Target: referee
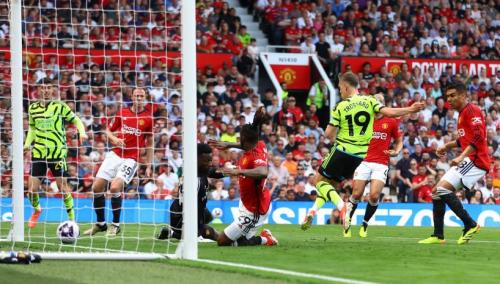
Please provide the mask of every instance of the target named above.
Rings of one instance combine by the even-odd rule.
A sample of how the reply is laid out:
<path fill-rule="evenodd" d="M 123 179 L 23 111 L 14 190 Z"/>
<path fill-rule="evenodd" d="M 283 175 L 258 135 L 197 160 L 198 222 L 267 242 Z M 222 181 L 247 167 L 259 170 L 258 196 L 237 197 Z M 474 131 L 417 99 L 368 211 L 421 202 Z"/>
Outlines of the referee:
<path fill-rule="evenodd" d="M 47 176 L 47 169 L 49 169 L 55 178 L 58 189 L 64 193 L 64 204 L 67 211 L 69 220 L 74 220 L 74 214 L 72 192 L 72 188 L 67 182 L 68 174 L 66 160 L 68 149 L 67 150 L 66 138 L 65 123 L 71 123 L 75 125 L 79 132 L 80 142 L 83 142 L 87 137 L 83 123 L 75 114 L 66 103 L 57 100 L 53 100 L 56 93 L 55 86 L 48 81 L 43 81 L 39 89 L 39 100 L 31 104 L 28 111 L 29 119 L 29 128 L 24 146 L 24 151 L 29 151 L 31 146 L 31 170 L 28 188 L 29 198 L 34 210 L 28 224 L 29 228 L 35 227 L 42 210 L 40 205 L 38 192 L 42 179 Z"/>

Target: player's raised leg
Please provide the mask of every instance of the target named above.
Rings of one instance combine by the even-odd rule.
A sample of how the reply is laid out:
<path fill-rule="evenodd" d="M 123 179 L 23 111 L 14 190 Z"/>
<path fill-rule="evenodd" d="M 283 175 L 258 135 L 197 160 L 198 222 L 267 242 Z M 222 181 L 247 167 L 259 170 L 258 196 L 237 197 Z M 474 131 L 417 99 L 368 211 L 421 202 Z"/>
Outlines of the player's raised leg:
<path fill-rule="evenodd" d="M 445 242 L 443 230 L 444 224 L 445 204 L 459 217 L 464 224 L 464 228 L 463 233 L 457 242 L 459 244 L 464 244 L 471 240 L 474 234 L 479 233 L 480 226 L 473 220 L 465 209 L 455 193 L 455 187 L 444 179 L 449 178 L 454 171 L 452 167 L 433 190 L 433 204 L 434 234 L 430 237 L 419 242 L 422 244 L 441 244 Z"/>
<path fill-rule="evenodd" d="M 42 210 L 39 200 L 39 195 L 38 191 L 40 187 L 41 182 L 39 178 L 31 176 L 29 177 L 28 196 L 31 204 L 34 210 L 29 220 L 28 225 L 29 228 L 34 228 L 37 224 L 40 215 Z"/>
<path fill-rule="evenodd" d="M 316 199 L 313 205 L 310 209 L 305 219 L 301 225 L 302 230 L 306 230 L 310 228 L 313 220 L 318 210 L 322 208 L 327 201 L 331 201 L 336 207 L 341 209 L 342 215 L 345 210 L 344 202 L 340 196 L 336 191 L 334 185 L 338 187 L 338 182 L 329 180 L 322 176 L 317 172 L 315 178 L 316 183 L 316 187 L 318 194 Z"/>

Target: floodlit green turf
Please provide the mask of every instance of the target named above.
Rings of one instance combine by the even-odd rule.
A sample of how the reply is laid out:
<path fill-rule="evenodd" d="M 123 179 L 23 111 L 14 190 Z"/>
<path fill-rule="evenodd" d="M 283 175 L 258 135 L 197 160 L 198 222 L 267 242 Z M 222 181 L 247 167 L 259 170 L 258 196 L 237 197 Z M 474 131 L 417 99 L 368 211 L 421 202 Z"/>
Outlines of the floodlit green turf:
<path fill-rule="evenodd" d="M 418 245 L 416 241 L 430 234 L 432 228 L 386 227 L 370 227 L 368 239 L 362 239 L 357 236 L 358 227 L 353 230 L 353 237 L 349 239 L 341 237 L 340 226 L 317 226 L 306 232 L 301 231 L 298 226 L 284 225 L 267 226 L 280 241 L 279 247 L 228 247 L 220 248 L 212 243 L 199 245 L 199 256 L 202 258 L 255 265 L 301 272 L 382 283 L 499 283 L 495 273 L 500 266 L 500 229 L 483 228 L 470 244 L 461 246 L 456 244 L 456 240 L 460 234 L 460 228 L 445 228 L 448 243 L 444 245 Z M 165 260 L 153 262 L 44 261 L 42 264 L 26 266 L 0 266 L 0 278 L 24 283 L 65 283 L 70 280 L 75 283 L 94 283 L 105 278 L 107 283 L 157 283 L 237 283 L 270 283 L 291 282 L 324 283 L 324 281 L 214 265 L 194 262 Z M 167 246 L 165 242 L 153 242 L 145 239 L 154 234 L 154 226 L 142 226 L 139 236 L 144 238 L 137 246 L 137 241 L 127 238 L 137 236 L 138 229 L 136 225 L 129 225 L 125 229 L 125 239 L 118 238 L 107 242 L 108 247 L 149 251 L 166 252 Z M 107 243 L 103 237 L 94 239 L 94 246 L 103 247 Z M 89 244 L 89 239 L 81 239 L 78 244 L 82 247 Z M 55 226 L 46 228 L 47 232 L 55 232 Z M 57 249 L 61 246 L 44 246 L 48 251 L 50 247 Z M 176 249 L 172 243 L 169 249 L 171 253 Z M 44 232 L 34 230 L 32 236 Z M 57 239 L 47 239 L 53 243 Z M 41 247 L 37 244 L 32 249 Z M 6 249 L 4 244 L 0 250 Z"/>

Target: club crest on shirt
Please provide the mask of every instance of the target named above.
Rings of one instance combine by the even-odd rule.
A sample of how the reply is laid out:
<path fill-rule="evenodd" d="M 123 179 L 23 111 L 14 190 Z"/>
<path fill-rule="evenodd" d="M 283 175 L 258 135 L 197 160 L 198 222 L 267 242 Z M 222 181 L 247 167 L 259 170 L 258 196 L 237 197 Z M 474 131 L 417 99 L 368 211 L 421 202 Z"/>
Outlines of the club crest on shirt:
<path fill-rule="evenodd" d="M 480 117 L 473 117 L 472 120 L 472 125 L 477 125 L 482 124 L 482 121 Z"/>
<path fill-rule="evenodd" d="M 388 124 L 387 123 L 383 123 L 382 126 L 383 129 L 388 129 Z"/>
<path fill-rule="evenodd" d="M 139 125 L 142 126 L 145 124 L 144 120 L 140 119 L 142 120 L 139 120 Z"/>

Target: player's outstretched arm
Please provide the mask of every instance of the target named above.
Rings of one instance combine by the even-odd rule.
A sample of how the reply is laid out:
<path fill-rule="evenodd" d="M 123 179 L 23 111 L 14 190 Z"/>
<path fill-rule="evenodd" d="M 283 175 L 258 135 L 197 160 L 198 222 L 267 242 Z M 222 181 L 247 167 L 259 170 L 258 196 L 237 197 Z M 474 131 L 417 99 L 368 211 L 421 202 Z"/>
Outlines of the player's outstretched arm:
<path fill-rule="evenodd" d="M 461 152 L 461 154 L 452 160 L 450 161 L 450 165 L 453 166 L 458 166 L 462 161 L 476 150 L 474 146 L 470 145 L 466 145 L 468 146 Z"/>
<path fill-rule="evenodd" d="M 111 143 L 117 146 L 124 146 L 124 139 L 120 139 L 114 135 L 112 131 L 108 128 L 107 128 L 105 132 L 107 137 Z"/>
<path fill-rule="evenodd" d="M 385 116 L 388 117 L 398 117 L 403 116 L 409 114 L 418 112 L 424 109 L 425 105 L 425 104 L 421 102 L 417 102 L 412 105 L 412 106 L 404 108 L 391 108 L 385 107 L 381 109 L 380 108 L 380 113 Z"/>
<path fill-rule="evenodd" d="M 213 167 L 209 169 L 207 177 L 208 176 L 209 178 L 216 179 L 221 179 L 225 177 L 224 175 L 219 172 L 216 168 Z"/>
<path fill-rule="evenodd" d="M 403 147 L 403 137 L 401 136 L 399 137 L 397 137 L 395 141 L 395 145 L 394 149 L 390 150 L 386 150 L 383 152 L 391 157 L 394 157 L 398 156 L 401 151 Z"/>
<path fill-rule="evenodd" d="M 234 148 L 241 149 L 241 145 L 240 143 L 226 142 L 213 140 L 209 140 L 208 142 L 209 146 L 222 150 L 226 150 L 232 148 Z"/>
<path fill-rule="evenodd" d="M 335 142 L 337 135 L 338 130 L 337 127 L 330 124 L 329 124 L 326 129 L 325 132 L 325 137 L 330 140 L 331 144 L 335 144 Z"/>
<path fill-rule="evenodd" d="M 28 131 L 26 139 L 24 145 L 23 149 L 26 150 L 28 150 L 30 146 L 33 142 L 35 138 L 35 129 L 33 125 L 30 125 Z"/>
<path fill-rule="evenodd" d="M 436 151 L 436 154 L 440 157 L 446 154 L 449 150 L 454 148 L 458 146 L 457 142 L 455 141 L 451 141 L 453 142 L 449 142 L 444 145 L 439 147 Z"/>
<path fill-rule="evenodd" d="M 262 166 L 252 169 L 244 169 L 238 170 L 240 175 L 244 175 L 243 176 L 255 179 L 258 179 L 267 178 L 268 174 L 268 167 Z"/>
<path fill-rule="evenodd" d="M 87 136 L 85 127 L 83 123 L 78 116 L 75 116 L 73 120 L 73 123 L 77 129 L 79 134 L 79 138 L 81 143 L 85 140 L 88 139 L 88 136 Z"/>
<path fill-rule="evenodd" d="M 260 166 L 252 169 L 234 169 L 222 168 L 217 171 L 218 172 L 224 175 L 229 176 L 237 176 L 241 175 L 247 177 L 255 179 L 258 179 L 267 178 L 268 174 L 268 168 L 264 166 Z"/>

